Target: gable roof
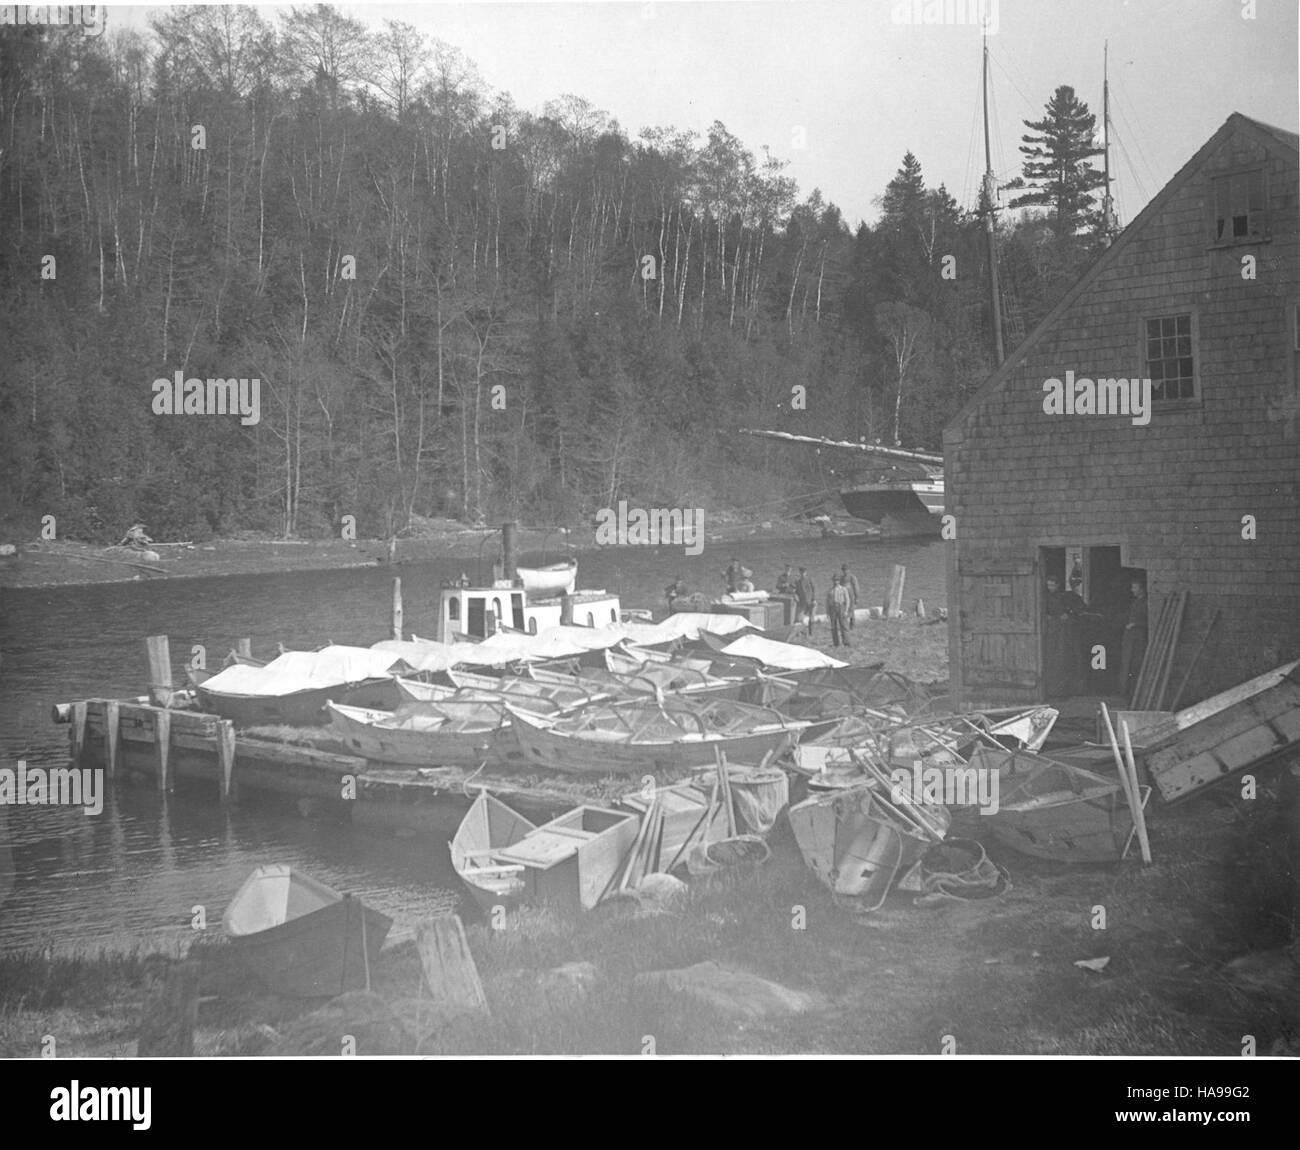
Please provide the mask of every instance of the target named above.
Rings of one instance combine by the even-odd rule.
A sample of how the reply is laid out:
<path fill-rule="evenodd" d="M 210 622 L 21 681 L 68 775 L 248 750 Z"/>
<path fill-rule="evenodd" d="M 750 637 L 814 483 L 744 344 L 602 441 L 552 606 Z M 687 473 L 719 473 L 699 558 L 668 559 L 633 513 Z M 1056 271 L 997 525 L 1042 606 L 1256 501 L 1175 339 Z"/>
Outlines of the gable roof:
<path fill-rule="evenodd" d="M 945 432 L 958 429 L 984 402 L 1000 389 L 1013 372 L 1058 320 L 1119 257 L 1143 228 L 1177 194 L 1208 158 L 1235 132 L 1243 130 L 1255 136 L 1271 152 L 1288 151 L 1293 161 L 1300 159 L 1300 136 L 1234 112 L 1214 134 L 1184 165 L 1084 273 L 1013 352 L 945 426 Z"/>

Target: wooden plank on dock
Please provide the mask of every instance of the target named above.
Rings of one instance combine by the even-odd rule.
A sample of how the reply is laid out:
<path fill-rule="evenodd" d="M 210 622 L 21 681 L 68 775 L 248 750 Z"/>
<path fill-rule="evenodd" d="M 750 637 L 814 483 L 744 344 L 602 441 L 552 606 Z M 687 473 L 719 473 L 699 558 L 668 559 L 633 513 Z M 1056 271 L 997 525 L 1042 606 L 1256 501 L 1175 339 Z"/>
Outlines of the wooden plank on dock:
<path fill-rule="evenodd" d="M 461 920 L 454 914 L 436 916 L 420 924 L 416 933 L 416 943 L 436 1014 L 446 1017 L 464 1013 L 489 1013 L 487 1002 Z"/>
<path fill-rule="evenodd" d="M 884 618 L 896 618 L 901 616 L 906 570 L 905 565 L 895 564 L 892 569 L 889 585 L 883 609 Z"/>

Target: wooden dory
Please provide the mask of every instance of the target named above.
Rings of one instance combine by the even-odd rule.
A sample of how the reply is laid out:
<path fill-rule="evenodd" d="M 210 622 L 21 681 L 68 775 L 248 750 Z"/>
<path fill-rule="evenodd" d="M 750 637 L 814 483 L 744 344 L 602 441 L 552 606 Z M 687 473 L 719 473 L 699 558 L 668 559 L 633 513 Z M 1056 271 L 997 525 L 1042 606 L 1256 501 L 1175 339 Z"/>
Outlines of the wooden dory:
<path fill-rule="evenodd" d="M 393 920 L 287 865 L 268 865 L 257 868 L 238 890 L 222 919 L 239 959 L 276 993 L 298 997 L 324 997 L 366 987 L 368 969 L 372 969 Z"/>
<path fill-rule="evenodd" d="M 525 866 L 519 863 L 502 863 L 494 858 L 496 851 L 513 846 L 537 828 L 535 824 L 486 791 L 482 791 L 462 820 L 449 845 L 453 866 L 485 913 L 490 914 L 496 905 L 513 907 L 524 899 L 528 885 L 523 877 Z"/>
<path fill-rule="evenodd" d="M 484 793 L 475 801 L 450 844 L 453 863 L 478 902 L 489 914 L 494 906 L 520 902 L 553 904 L 565 909 L 592 909 L 610 889 L 638 833 L 640 821 L 635 813 L 582 805 L 541 826 L 532 825 L 504 804 Z"/>
<path fill-rule="evenodd" d="M 564 594 L 572 594 L 576 584 L 577 562 L 575 558 L 561 562 L 537 568 L 516 567 L 516 571 L 522 585 L 530 598 L 549 598 Z"/>
<path fill-rule="evenodd" d="M 967 761 L 970 768 L 999 772 L 999 806 L 995 814 L 980 813 L 991 834 L 1003 844 L 1031 856 L 1063 862 L 1103 862 L 1120 860 L 1126 853 L 1134 832 L 1133 818 L 1117 776 L 1113 779 L 1076 765 L 1022 750 L 1009 750 L 978 746 Z M 1150 787 L 1140 787 L 1143 806 L 1150 793 Z"/>
<path fill-rule="evenodd" d="M 796 744 L 809 723 L 789 719 L 774 710 L 721 698 L 689 699 L 678 696 L 660 700 L 638 699 L 612 703 L 595 703 L 570 714 L 554 718 L 527 714 L 510 708 L 515 732 L 528 764 L 561 771 L 585 773 L 631 773 L 653 768 L 672 770 L 713 764 L 717 749 L 741 761 L 757 762 L 770 753 L 777 756 Z"/>
<path fill-rule="evenodd" d="M 327 707 L 333 729 L 348 748 L 369 759 L 414 766 L 477 766 L 485 762 L 500 764 L 520 763 L 524 760 L 505 703 L 498 699 L 477 697 L 448 699 L 437 702 L 404 704 L 393 712 L 329 703 Z"/>

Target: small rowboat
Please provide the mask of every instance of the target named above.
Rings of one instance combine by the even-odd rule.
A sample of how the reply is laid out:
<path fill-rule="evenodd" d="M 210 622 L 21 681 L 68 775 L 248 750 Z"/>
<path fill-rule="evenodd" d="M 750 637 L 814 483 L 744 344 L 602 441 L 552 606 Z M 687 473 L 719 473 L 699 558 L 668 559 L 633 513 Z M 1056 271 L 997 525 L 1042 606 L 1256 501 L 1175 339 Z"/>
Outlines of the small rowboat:
<path fill-rule="evenodd" d="M 551 598 L 564 594 L 572 594 L 576 585 L 577 559 L 570 559 L 562 562 L 537 568 L 516 567 L 516 571 L 522 585 L 530 598 Z"/>
<path fill-rule="evenodd" d="M 453 867 L 466 884 L 479 906 L 489 915 L 497 905 L 511 908 L 522 902 L 527 886 L 523 877 L 524 865 L 519 863 L 502 863 L 494 860 L 494 852 L 513 846 L 537 828 L 534 824 L 486 791 L 482 791 L 462 820 L 449 845 Z"/>
<path fill-rule="evenodd" d="M 257 868 L 239 889 L 223 916 L 223 925 L 240 960 L 274 992 L 295 997 L 326 997 L 368 987 L 369 976 L 393 921 L 350 895 L 346 895 L 286 865 L 266 865 Z"/>
<path fill-rule="evenodd" d="M 1069 762 L 1048 758 L 1032 752 L 979 746 L 971 754 L 968 767 L 1000 773 L 999 805 L 995 813 L 984 812 L 989 831 L 999 842 L 1030 856 L 1062 862 L 1103 862 L 1119 860 L 1126 854 L 1134 833 L 1134 822 L 1117 776 L 1108 777 Z M 1150 793 L 1150 787 L 1140 787 L 1143 806 Z"/>
<path fill-rule="evenodd" d="M 771 709 L 716 697 L 697 699 L 680 695 L 661 698 L 641 698 L 612 703 L 593 703 L 561 717 L 530 715 L 508 706 L 517 738 L 528 764 L 560 771 L 601 774 L 640 772 L 651 768 L 672 770 L 710 765 L 719 750 L 742 761 L 759 762 L 770 753 L 775 757 L 794 745 L 811 724 L 792 720 Z"/>
<path fill-rule="evenodd" d="M 521 902 L 551 904 L 564 909 L 592 909 L 613 886 L 616 877 L 637 835 L 640 820 L 635 813 L 581 805 L 541 826 L 536 826 L 485 792 L 478 796 L 450 844 L 453 864 L 483 908 L 490 913 L 495 906 Z"/>

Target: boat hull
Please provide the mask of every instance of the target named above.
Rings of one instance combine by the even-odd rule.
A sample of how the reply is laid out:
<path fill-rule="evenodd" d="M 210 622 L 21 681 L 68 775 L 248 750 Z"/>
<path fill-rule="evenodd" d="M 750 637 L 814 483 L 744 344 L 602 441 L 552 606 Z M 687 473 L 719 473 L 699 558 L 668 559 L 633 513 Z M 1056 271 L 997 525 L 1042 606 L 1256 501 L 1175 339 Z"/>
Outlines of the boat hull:
<path fill-rule="evenodd" d="M 239 962 L 275 993 L 293 997 L 327 997 L 366 987 L 368 970 L 372 971 L 393 920 L 351 896 L 341 895 L 320 883 L 282 868 L 259 868 L 232 901 L 224 919 L 232 950 Z M 319 907 L 268 927 L 243 934 L 240 920 L 265 919 L 265 909 L 260 905 L 257 882 L 266 871 L 274 882 L 277 870 L 297 887 L 287 902 L 291 913 L 295 903 L 308 902 Z"/>
<path fill-rule="evenodd" d="M 396 695 L 392 677 L 385 677 L 301 691 L 278 696 L 261 696 L 239 695 L 207 690 L 201 683 L 195 687 L 202 709 L 233 721 L 240 728 L 260 725 L 281 724 L 296 726 L 322 726 L 329 720 L 323 708 L 331 701 L 353 706 L 379 708 L 390 705 Z"/>
<path fill-rule="evenodd" d="M 529 596 L 533 598 L 549 598 L 565 594 L 572 594 L 576 585 L 577 563 L 573 560 L 562 563 L 549 565 L 541 568 L 516 567 L 516 572 L 522 585 Z"/>
<path fill-rule="evenodd" d="M 495 913 L 497 907 L 512 909 L 524 901 L 529 891 L 522 864 L 502 864 L 493 860 L 492 851 L 511 847 L 536 829 L 536 825 L 484 790 L 480 794 L 462 820 L 449 845 L 453 866 L 479 907 L 488 915 Z"/>
<path fill-rule="evenodd" d="M 937 516 L 943 514 L 945 497 L 944 483 L 940 480 L 890 483 L 869 483 L 846 486 L 840 492 L 842 502 L 849 515 L 873 523 L 879 523 L 888 516 L 899 518 L 920 514 Z"/>
<path fill-rule="evenodd" d="M 590 739 L 554 731 L 522 716 L 517 716 L 514 727 L 525 760 L 529 765 L 563 772 L 594 774 L 626 774 L 655 770 L 678 770 L 715 764 L 718 749 L 739 761 L 758 762 L 770 753 L 778 757 L 797 743 L 804 727 L 787 728 L 729 737 L 684 739 L 668 742 L 644 743 L 623 743 Z"/>
<path fill-rule="evenodd" d="M 512 726 L 466 730 L 423 729 L 381 725 L 395 716 L 390 712 L 328 704 L 330 723 L 339 738 L 349 749 L 368 759 L 414 767 L 453 766 L 476 767 L 486 762 L 497 765 L 518 765 L 525 759 Z"/>

